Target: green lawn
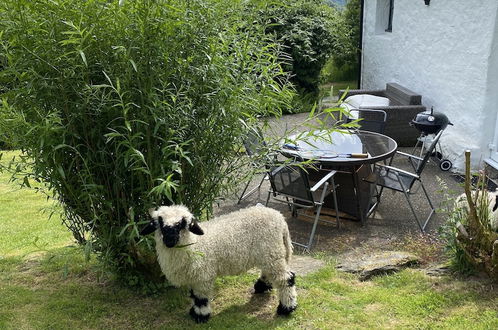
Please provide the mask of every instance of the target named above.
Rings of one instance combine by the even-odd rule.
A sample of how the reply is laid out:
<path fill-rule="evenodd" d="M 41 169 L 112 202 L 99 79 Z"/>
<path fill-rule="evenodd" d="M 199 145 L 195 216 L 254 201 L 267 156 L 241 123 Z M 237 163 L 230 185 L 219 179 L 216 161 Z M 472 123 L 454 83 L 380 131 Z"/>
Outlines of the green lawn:
<path fill-rule="evenodd" d="M 46 248 L 51 249 L 64 246 L 71 243 L 71 235 L 61 223 L 60 215 L 54 214 L 50 220 L 48 216 L 53 207 L 53 203 L 47 202 L 46 198 L 33 190 L 21 189 L 15 184 L 9 183 L 10 175 L 6 173 L 0 173 L 0 257 L 13 256 L 26 256 Z M 15 152 L 4 152 L 2 158 L 2 163 L 6 163 L 19 153 Z"/>
<path fill-rule="evenodd" d="M 344 89 L 344 90 L 348 88 L 351 89 L 357 89 L 358 87 L 358 82 L 356 81 L 346 81 L 342 82 L 333 82 L 324 84 L 320 86 L 320 90 L 326 94 L 326 96 L 330 96 L 330 92 L 332 91 L 332 96 L 336 97 L 340 97 L 342 95 L 339 95 L 339 90 Z"/>
<path fill-rule="evenodd" d="M 7 182 L 8 176 L 2 173 L 0 182 L 0 329 L 82 329 L 113 328 L 140 329 L 144 328 L 185 329 L 196 328 L 229 329 L 238 328 L 263 329 L 402 328 L 498 329 L 498 293 L 494 286 L 486 281 L 468 280 L 449 277 L 431 278 L 414 269 L 360 283 L 354 276 L 339 273 L 335 270 L 333 257 L 324 255 L 316 256 L 325 259 L 328 265 L 318 272 L 305 277 L 297 276 L 299 307 L 293 316 L 286 318 L 274 316 L 277 304 L 275 293 L 255 297 L 249 292 L 257 275 L 219 278 L 217 282 L 215 299 L 213 303 L 214 318 L 206 325 L 195 325 L 187 315 L 190 303 L 185 289 L 169 289 L 165 292 L 154 296 L 145 296 L 117 285 L 99 267 L 95 260 L 85 261 L 81 250 L 73 244 L 71 237 L 60 223 L 60 218 L 49 218 L 38 210 L 47 206 L 46 198 L 31 191 L 17 189 Z"/>

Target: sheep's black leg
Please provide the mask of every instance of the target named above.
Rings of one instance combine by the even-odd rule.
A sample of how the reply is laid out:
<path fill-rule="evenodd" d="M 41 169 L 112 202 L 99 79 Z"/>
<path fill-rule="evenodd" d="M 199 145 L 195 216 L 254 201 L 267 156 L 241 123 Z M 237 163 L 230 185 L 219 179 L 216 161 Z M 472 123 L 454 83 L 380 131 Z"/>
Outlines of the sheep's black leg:
<path fill-rule="evenodd" d="M 279 288 L 279 305 L 277 309 L 277 315 L 288 315 L 294 311 L 297 307 L 296 293 L 295 284 L 295 273 L 291 272 L 287 272 L 286 276 L 284 281 L 279 281 L 278 290 Z"/>
<path fill-rule="evenodd" d="M 207 297 L 203 297 L 197 293 L 197 295 L 192 289 L 190 292 L 190 297 L 192 298 L 193 304 L 190 310 L 190 315 L 196 323 L 204 323 L 208 321 L 210 317 L 211 311 L 209 304 L 209 300 Z"/>
<path fill-rule="evenodd" d="M 268 281 L 264 275 L 262 275 L 256 282 L 254 285 L 254 292 L 255 294 L 259 294 L 267 292 L 272 290 L 272 286 Z"/>

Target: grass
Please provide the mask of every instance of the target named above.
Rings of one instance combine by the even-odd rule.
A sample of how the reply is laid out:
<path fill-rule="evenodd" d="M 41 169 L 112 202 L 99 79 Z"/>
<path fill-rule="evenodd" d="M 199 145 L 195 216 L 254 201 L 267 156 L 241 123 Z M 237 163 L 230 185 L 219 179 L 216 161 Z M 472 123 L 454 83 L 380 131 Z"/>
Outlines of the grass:
<path fill-rule="evenodd" d="M 0 256 L 4 257 L 13 256 L 24 256 L 44 250 L 46 248 L 55 248 L 64 246 L 71 242 L 71 235 L 62 224 L 60 216 L 56 213 L 49 220 L 48 213 L 53 206 L 52 202 L 47 202 L 46 198 L 33 190 L 21 189 L 15 184 L 9 183 L 10 175 L 7 173 L 0 173 Z M 6 164 L 11 159 L 19 153 L 12 151 L 3 151 L 2 163 Z"/>
<path fill-rule="evenodd" d="M 326 266 L 317 272 L 297 279 L 299 308 L 289 319 L 275 316 L 277 302 L 275 293 L 259 296 L 252 296 L 251 287 L 257 276 L 251 274 L 235 277 L 224 277 L 217 280 L 212 319 L 206 325 L 195 325 L 188 317 L 189 300 L 186 289 L 170 288 L 157 295 L 145 296 L 120 286 L 101 270 L 95 258 L 86 261 L 80 248 L 74 245 L 70 236 L 56 217 L 50 219 L 38 209 L 48 206 L 45 198 L 27 190 L 19 190 L 7 182 L 8 176 L 2 173 L 0 182 L 0 329 L 60 329 L 73 328 L 90 329 L 105 328 L 184 329 L 199 328 L 222 329 L 276 329 L 387 328 L 429 328 L 498 329 L 498 294 L 491 283 L 482 280 L 447 277 L 432 278 L 415 269 L 409 269 L 396 274 L 379 277 L 367 282 L 359 282 L 355 276 L 340 273 L 335 270 L 333 257 L 322 254 L 318 256 L 326 261 Z"/>
<path fill-rule="evenodd" d="M 348 88 L 351 89 L 357 89 L 358 87 L 358 82 L 356 81 L 345 81 L 343 82 L 332 82 L 326 83 L 320 86 L 320 90 L 327 96 L 330 96 L 330 92 L 332 89 L 332 96 L 336 97 L 340 97 L 342 95 L 339 95 L 339 90 L 344 89 L 344 90 Z"/>

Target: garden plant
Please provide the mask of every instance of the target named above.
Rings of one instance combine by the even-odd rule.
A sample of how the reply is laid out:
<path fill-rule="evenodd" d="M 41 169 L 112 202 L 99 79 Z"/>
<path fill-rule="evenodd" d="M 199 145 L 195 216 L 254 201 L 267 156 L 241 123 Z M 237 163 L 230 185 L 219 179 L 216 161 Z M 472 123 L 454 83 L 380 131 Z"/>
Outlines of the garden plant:
<path fill-rule="evenodd" d="M 267 13 L 262 17 L 270 17 L 271 22 L 266 28 L 266 34 L 274 34 L 284 47 L 285 52 L 290 56 L 282 61 L 285 70 L 292 74 L 291 80 L 296 86 L 301 95 L 318 95 L 320 73 L 327 60 L 330 56 L 334 45 L 334 33 L 332 26 L 337 14 L 335 9 L 325 4 L 320 0 L 294 0 L 282 5 L 267 6 Z"/>
<path fill-rule="evenodd" d="M 278 42 L 282 38 L 269 31 L 274 19 L 274 3 L 220 0 L 138 0 L 134 1 L 77 0 L 7 0 L 0 3 L 0 81 L 9 81 L 1 88 L 0 129 L 5 140 L 23 151 L 7 168 L 27 187 L 31 179 L 45 183 L 36 188 L 60 202 L 64 213 L 63 221 L 87 253 L 97 252 L 102 261 L 132 285 L 152 283 L 145 278 L 157 279 L 158 272 L 150 241 L 139 237 L 139 229 L 146 221 L 147 209 L 158 205 L 185 204 L 200 218 L 210 218 L 214 201 L 235 186 L 248 159 L 240 156 L 240 139 L 264 118 L 281 115 L 282 109 L 288 109 L 295 94 L 288 75 L 281 67 L 285 48 Z M 315 49 L 303 49 L 301 55 L 309 51 L 311 56 L 320 56 Z M 306 7 L 309 11 L 313 1 L 308 1 Z M 319 116 L 312 111 L 310 117 Z"/>
<path fill-rule="evenodd" d="M 241 10 L 244 1 L 223 1 L 139 0 L 133 1 L 7 0 L 0 3 L 0 79 L 12 83 L 1 91 L 2 103 L 0 111 L 1 132 L 24 152 L 9 166 L 29 186 L 29 178 L 47 183 L 45 192 L 59 200 L 64 209 L 64 221 L 76 240 L 90 251 L 97 251 L 104 261 L 134 284 L 145 274 L 155 273 L 149 242 L 138 239 L 138 231 L 149 207 L 183 202 L 199 216 L 209 217 L 214 200 L 231 187 L 240 167 L 235 146 L 259 116 L 279 115 L 293 94 L 279 63 L 279 46 L 266 36 L 264 25 L 247 23 L 256 20 Z"/>
<path fill-rule="evenodd" d="M 471 184 L 472 176 L 470 172 L 470 151 L 465 151 L 466 162 L 465 185 L 465 197 L 451 204 L 447 222 L 443 228 L 443 234 L 447 241 L 448 252 L 451 258 L 452 266 L 457 270 L 464 273 L 469 273 L 483 271 L 487 273 L 491 278 L 498 279 L 498 232 L 490 225 L 498 213 L 495 208 L 496 200 L 491 203 L 485 183 L 487 179 L 485 171 L 482 171 L 478 174 L 474 176 L 477 180 L 476 189 L 472 191 Z M 491 193 L 492 199 L 495 199 L 495 193 Z"/>

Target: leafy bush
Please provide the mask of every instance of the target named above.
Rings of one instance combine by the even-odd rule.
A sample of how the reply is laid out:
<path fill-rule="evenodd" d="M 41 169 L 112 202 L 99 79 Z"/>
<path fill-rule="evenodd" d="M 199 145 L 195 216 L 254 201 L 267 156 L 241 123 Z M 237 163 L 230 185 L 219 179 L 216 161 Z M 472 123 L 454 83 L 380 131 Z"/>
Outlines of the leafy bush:
<path fill-rule="evenodd" d="M 442 226 L 442 232 L 443 236 L 447 241 L 447 246 L 453 268 L 460 272 L 467 273 L 471 273 L 477 271 L 486 271 L 494 280 L 498 279 L 498 233 L 494 231 L 491 225 L 493 214 L 493 208 L 490 204 L 490 198 L 494 199 L 494 195 L 489 196 L 485 186 L 486 176 L 483 170 L 477 177 L 477 188 L 472 191 L 470 185 L 471 177 L 469 168 L 470 166 L 470 153 L 466 153 L 467 163 L 465 186 L 465 191 L 466 195 L 460 197 L 452 203 L 447 203 L 453 199 L 447 198 L 446 206 L 448 217 L 446 224 Z M 443 185 L 443 189 L 448 188 Z"/>
<path fill-rule="evenodd" d="M 331 22 L 334 39 L 331 58 L 327 62 L 322 73 L 324 82 L 333 81 L 347 81 L 357 79 L 359 70 L 359 55 L 358 50 L 361 32 L 360 27 L 360 0 L 349 0 L 346 5 L 343 11 Z"/>
<path fill-rule="evenodd" d="M 460 207 L 456 207 L 455 192 L 450 190 L 449 189 L 446 183 L 439 178 L 437 178 L 440 188 L 440 193 L 443 194 L 442 205 L 441 211 L 446 215 L 446 220 L 439 229 L 440 236 L 446 243 L 446 254 L 449 258 L 451 267 L 456 271 L 467 274 L 473 272 L 473 268 L 465 256 L 465 252 L 464 251 L 458 242 L 457 237 L 457 224 L 461 223 L 466 225 L 468 212 L 466 210 Z"/>
<path fill-rule="evenodd" d="M 79 243 L 84 244 L 87 252 L 98 251 L 101 259 L 121 274 L 126 274 L 130 284 L 142 284 L 143 276 L 157 276 L 150 242 L 137 235 L 150 206 L 184 203 L 197 215 L 209 217 L 213 201 L 236 182 L 236 169 L 241 167 L 235 144 L 260 115 L 279 115 L 282 107 L 287 108 L 292 95 L 280 66 L 278 48 L 265 34 L 265 25 L 246 24 L 257 20 L 257 13 L 242 10 L 244 1 L 222 0 L 145 0 L 123 1 L 91 0 L 3 0 L 0 4 L 0 59 L 2 63 L 0 81 L 11 81 L 11 87 L 1 90 L 0 128 L 12 143 L 20 146 L 24 154 L 11 168 L 14 172 L 47 183 L 48 192 L 61 202 L 65 215 L 65 223 Z"/>
<path fill-rule="evenodd" d="M 357 80 L 358 78 L 358 63 L 343 63 L 340 65 L 337 64 L 334 57 L 333 57 L 328 60 L 326 64 L 322 70 L 320 79 L 322 83 L 337 82 L 343 82 Z"/>
<path fill-rule="evenodd" d="M 341 38 L 340 42 L 343 46 L 335 48 L 339 51 L 334 53 L 334 60 L 337 66 L 341 67 L 344 66 L 355 66 L 358 70 L 358 50 L 361 32 L 360 29 L 360 0 L 350 0 L 346 5 L 344 12 L 342 13 L 343 19 L 343 23 L 341 24 L 342 32 L 337 34 Z"/>
<path fill-rule="evenodd" d="M 283 58 L 284 69 L 292 74 L 291 80 L 296 86 L 301 95 L 318 95 L 318 91 L 320 72 L 330 55 L 334 44 L 332 24 L 338 14 L 335 9 L 325 4 L 320 0 L 295 0 L 281 4 L 270 3 L 266 8 L 266 13 L 262 17 L 269 17 L 271 24 L 267 25 L 266 33 L 274 34 L 284 47 L 284 51 L 288 53 L 289 58 Z"/>

